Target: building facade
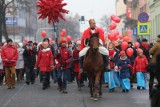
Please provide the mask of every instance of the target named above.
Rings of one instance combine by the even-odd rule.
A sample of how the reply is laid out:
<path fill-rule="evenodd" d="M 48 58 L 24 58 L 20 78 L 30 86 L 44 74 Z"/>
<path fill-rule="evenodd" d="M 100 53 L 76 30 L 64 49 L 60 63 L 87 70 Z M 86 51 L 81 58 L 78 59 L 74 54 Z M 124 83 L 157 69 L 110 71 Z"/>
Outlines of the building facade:
<path fill-rule="evenodd" d="M 124 21 L 126 18 L 126 5 L 125 5 L 123 0 L 116 0 L 116 15 L 121 18 L 121 22 L 117 25 L 117 30 L 121 33 L 119 34 L 123 34 L 125 29 L 125 26 Z"/>
<path fill-rule="evenodd" d="M 148 0 L 150 12 L 150 23 L 151 27 L 150 25 L 151 32 L 151 36 L 150 37 L 151 41 L 155 41 L 157 37 L 158 34 L 159 36 L 160 32 L 159 26 L 160 24 L 160 0 Z"/>

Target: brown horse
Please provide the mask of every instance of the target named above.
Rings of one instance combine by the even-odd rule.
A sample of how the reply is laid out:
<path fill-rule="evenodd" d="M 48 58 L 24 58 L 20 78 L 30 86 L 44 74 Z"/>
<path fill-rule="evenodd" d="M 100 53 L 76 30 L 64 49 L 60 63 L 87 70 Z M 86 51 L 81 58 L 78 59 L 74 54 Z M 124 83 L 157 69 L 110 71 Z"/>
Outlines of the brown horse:
<path fill-rule="evenodd" d="M 101 54 L 100 54 L 98 50 L 99 46 L 99 36 L 98 38 L 99 34 L 97 33 L 93 33 L 95 34 L 91 34 L 89 41 L 89 45 L 90 47 L 88 51 L 87 52 L 86 57 L 85 55 L 83 63 L 84 71 L 86 72 L 89 79 L 90 89 L 91 98 L 96 101 L 98 96 L 98 91 L 99 93 L 99 97 L 101 97 L 102 93 L 102 80 L 104 71 L 105 71 L 103 62 L 103 58 Z"/>

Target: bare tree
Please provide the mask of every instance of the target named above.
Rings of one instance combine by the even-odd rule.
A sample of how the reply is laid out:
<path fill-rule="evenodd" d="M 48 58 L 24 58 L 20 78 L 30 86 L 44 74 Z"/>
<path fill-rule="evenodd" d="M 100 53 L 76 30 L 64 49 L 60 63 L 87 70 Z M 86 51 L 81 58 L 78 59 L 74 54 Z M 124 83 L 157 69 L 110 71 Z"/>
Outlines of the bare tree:
<path fill-rule="evenodd" d="M 8 39 L 8 35 L 6 27 L 6 10 L 8 6 L 9 5 L 15 1 L 13 0 L 11 0 L 11 1 L 7 3 L 5 1 L 7 0 L 1 0 L 0 3 L 0 42 L 2 42 L 2 37 L 4 34 L 4 38 L 7 39 Z"/>
<path fill-rule="evenodd" d="M 108 27 L 111 22 L 110 17 L 106 15 L 104 15 L 101 19 L 101 23 L 100 21 L 101 26 L 105 28 L 106 29 L 108 29 Z"/>
<path fill-rule="evenodd" d="M 72 39 L 77 39 L 80 35 L 80 26 L 79 21 L 80 17 L 77 13 L 76 15 L 72 17 L 73 16 L 66 16 L 66 21 L 65 22 L 61 20 L 57 25 L 58 25 L 58 32 L 62 31 L 60 30 L 62 29 L 66 29 L 67 31 L 67 35 L 73 36 L 72 37 Z"/>

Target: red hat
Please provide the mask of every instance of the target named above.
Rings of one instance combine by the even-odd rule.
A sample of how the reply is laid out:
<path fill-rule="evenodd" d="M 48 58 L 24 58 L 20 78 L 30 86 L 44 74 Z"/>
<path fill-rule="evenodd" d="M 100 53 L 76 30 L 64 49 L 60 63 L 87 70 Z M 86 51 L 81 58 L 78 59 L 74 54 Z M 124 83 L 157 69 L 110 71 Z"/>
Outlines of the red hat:
<path fill-rule="evenodd" d="M 126 56 L 126 55 L 125 51 L 121 51 L 120 54 L 120 56 Z"/>
<path fill-rule="evenodd" d="M 138 54 L 143 53 L 143 50 L 139 48 L 138 50 L 137 48 L 137 52 Z"/>
<path fill-rule="evenodd" d="M 63 37 L 61 38 L 60 39 L 60 43 L 64 43 L 65 42 L 66 43 L 67 42 L 67 38 Z"/>

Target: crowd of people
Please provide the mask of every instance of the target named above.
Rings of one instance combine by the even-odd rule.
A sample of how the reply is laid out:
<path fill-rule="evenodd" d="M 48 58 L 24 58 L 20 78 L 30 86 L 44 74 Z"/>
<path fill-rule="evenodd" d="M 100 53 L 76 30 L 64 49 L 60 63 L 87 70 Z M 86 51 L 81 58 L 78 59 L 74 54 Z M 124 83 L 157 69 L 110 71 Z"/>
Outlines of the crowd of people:
<path fill-rule="evenodd" d="M 51 77 L 58 85 L 58 89 L 60 92 L 67 93 L 67 84 L 76 80 L 77 84 L 78 90 L 81 90 L 81 88 L 84 84 L 82 83 L 88 78 L 83 70 L 83 57 L 86 53 L 85 54 L 81 53 L 81 50 L 85 49 L 87 42 L 82 39 L 82 42 L 73 42 L 69 41 L 65 38 L 60 39 L 60 44 L 50 44 L 49 39 L 45 37 L 42 42 L 38 43 L 34 43 L 29 40 L 27 44 L 19 43 L 13 43 L 12 39 L 8 39 L 4 44 L 0 43 L 0 85 L 3 85 L 3 83 L 6 83 L 9 89 L 15 88 L 16 81 L 19 82 L 25 80 L 26 85 L 34 84 L 35 78 L 39 77 L 40 81 L 42 84 L 42 89 L 44 90 L 50 87 L 50 83 Z M 148 75 L 150 75 L 149 84 L 149 94 L 151 98 L 152 96 L 153 87 L 155 78 L 156 78 L 157 82 L 156 86 L 159 90 L 160 84 L 160 74 L 159 70 L 160 60 L 160 35 L 158 35 L 158 39 L 156 43 L 148 44 L 147 38 L 141 41 L 138 39 L 140 46 L 137 50 L 134 46 L 130 40 L 128 43 L 128 48 L 133 48 L 133 55 L 128 57 L 127 50 L 122 50 L 120 42 L 111 42 L 104 45 L 106 47 L 101 47 L 102 52 L 104 50 L 108 52 L 103 52 L 103 56 L 105 68 L 106 68 L 106 72 L 104 72 L 104 83 L 108 84 L 109 91 L 113 93 L 117 86 L 122 88 L 122 92 L 129 92 L 132 87 L 133 89 L 133 83 L 136 82 L 138 90 L 145 90 L 147 85 L 147 81 Z M 91 28 L 92 33 L 96 28 L 94 20 L 89 20 L 90 27 L 87 31 L 90 33 Z M 101 40 L 101 46 L 103 44 Z"/>

